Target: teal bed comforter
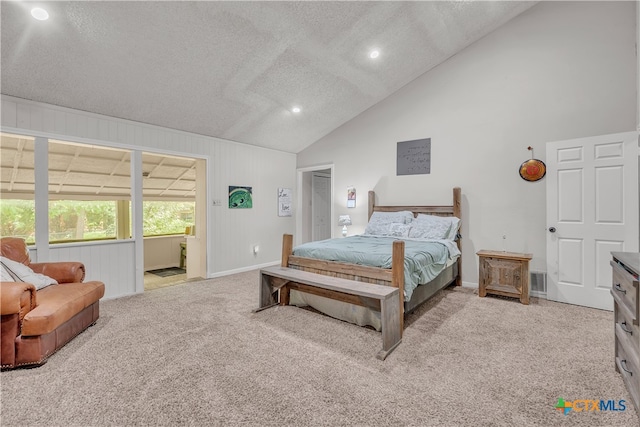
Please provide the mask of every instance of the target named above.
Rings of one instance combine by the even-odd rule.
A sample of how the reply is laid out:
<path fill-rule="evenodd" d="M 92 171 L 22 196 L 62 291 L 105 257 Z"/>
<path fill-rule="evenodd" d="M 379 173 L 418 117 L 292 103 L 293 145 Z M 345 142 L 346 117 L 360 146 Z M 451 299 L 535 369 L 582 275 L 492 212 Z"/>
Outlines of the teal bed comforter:
<path fill-rule="evenodd" d="M 293 253 L 297 256 L 385 268 L 391 268 L 392 262 L 392 243 L 397 237 L 366 235 L 357 235 L 344 238 L 331 239 L 306 243 L 295 247 Z M 448 259 L 460 255 L 455 242 L 447 240 L 403 239 L 405 243 L 405 254 L 404 269 L 405 283 L 404 288 L 405 300 L 409 301 L 415 288 L 420 284 L 426 283 L 433 279 L 446 267 Z"/>

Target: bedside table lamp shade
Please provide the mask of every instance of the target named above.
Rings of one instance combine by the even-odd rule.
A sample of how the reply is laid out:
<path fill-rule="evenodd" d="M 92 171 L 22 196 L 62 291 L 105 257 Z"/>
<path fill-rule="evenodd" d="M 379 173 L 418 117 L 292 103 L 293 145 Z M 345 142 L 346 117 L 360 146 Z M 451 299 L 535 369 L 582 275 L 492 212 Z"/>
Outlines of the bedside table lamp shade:
<path fill-rule="evenodd" d="M 343 225 L 342 231 L 342 235 L 345 236 L 347 235 L 347 226 L 352 225 L 352 223 L 351 219 L 349 215 L 340 215 L 339 218 L 339 225 Z"/>

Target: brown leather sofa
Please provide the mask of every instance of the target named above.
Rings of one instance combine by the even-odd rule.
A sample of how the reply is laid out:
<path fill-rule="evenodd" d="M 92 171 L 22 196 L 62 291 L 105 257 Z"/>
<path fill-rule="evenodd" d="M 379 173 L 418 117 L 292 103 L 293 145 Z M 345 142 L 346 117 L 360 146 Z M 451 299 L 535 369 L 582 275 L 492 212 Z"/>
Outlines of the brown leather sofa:
<path fill-rule="evenodd" d="M 0 299 L 1 335 L 0 362 L 2 370 L 21 367 L 42 365 L 54 353 L 77 335 L 96 322 L 99 316 L 99 299 L 104 296 L 105 288 L 104 283 L 97 281 L 84 282 L 85 270 L 83 263 L 73 262 L 32 263 L 24 240 L 10 237 L 0 238 L 0 247 L 2 256 L 26 265 L 35 272 L 54 278 L 59 283 L 42 288 L 38 292 L 33 284 L 22 282 L 0 282 Z"/>

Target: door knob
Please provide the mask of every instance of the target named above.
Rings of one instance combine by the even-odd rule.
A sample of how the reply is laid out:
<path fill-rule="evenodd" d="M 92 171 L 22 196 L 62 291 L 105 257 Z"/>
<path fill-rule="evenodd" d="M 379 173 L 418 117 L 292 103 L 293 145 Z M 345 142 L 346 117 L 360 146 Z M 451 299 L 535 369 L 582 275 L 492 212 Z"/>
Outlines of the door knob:
<path fill-rule="evenodd" d="M 555 233 L 556 232 L 556 228 L 554 227 L 549 227 L 548 231 L 552 233 Z"/>

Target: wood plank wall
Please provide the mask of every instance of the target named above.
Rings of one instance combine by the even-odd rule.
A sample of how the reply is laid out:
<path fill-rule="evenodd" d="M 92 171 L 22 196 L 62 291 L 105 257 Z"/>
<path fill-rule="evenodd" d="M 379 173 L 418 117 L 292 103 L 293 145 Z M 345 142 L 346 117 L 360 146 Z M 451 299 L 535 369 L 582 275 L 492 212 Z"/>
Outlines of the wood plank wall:
<path fill-rule="evenodd" d="M 3 95 L 0 105 L 2 132 L 120 148 L 205 159 L 207 163 L 207 276 L 215 277 L 276 262 L 280 259 L 280 235 L 295 231 L 295 218 L 277 218 L 277 187 L 296 188 L 296 155 L 216 138 L 59 107 Z M 131 294 L 141 290 L 131 279 L 136 269 L 135 253 L 129 253 L 130 247 L 122 250 L 123 256 L 111 260 L 113 247 L 105 247 L 102 255 L 88 258 L 87 272 L 100 271 L 105 275 L 100 279 L 115 285 L 106 291 L 109 297 Z M 236 210 L 227 208 L 228 185 L 245 185 L 254 187 L 254 209 Z M 40 257 L 60 258 L 64 252 L 52 248 L 51 255 L 44 249 Z M 254 256 L 252 249 L 255 244 L 260 244 L 260 253 Z M 138 270 L 143 270 L 143 261 L 139 260 Z M 89 251 L 93 254 L 102 249 L 93 248 Z M 220 201 L 221 205 L 212 207 L 214 201 Z M 112 267 L 117 259 L 119 263 L 117 269 Z M 128 286 L 119 282 L 127 278 Z M 103 263 L 112 266 L 104 269 Z"/>

